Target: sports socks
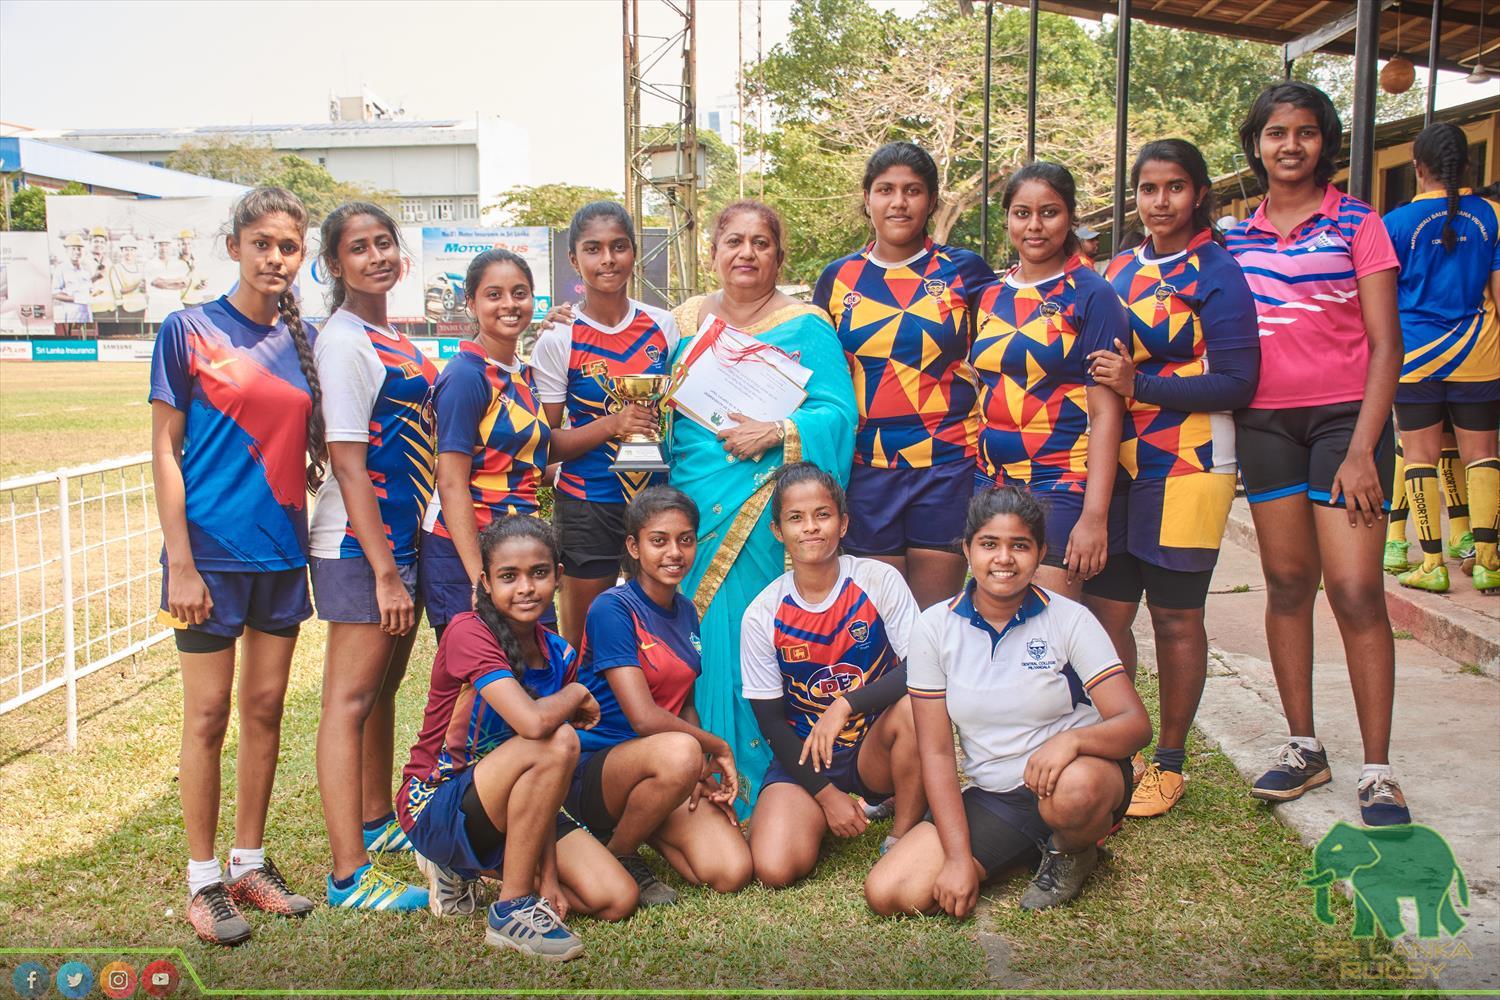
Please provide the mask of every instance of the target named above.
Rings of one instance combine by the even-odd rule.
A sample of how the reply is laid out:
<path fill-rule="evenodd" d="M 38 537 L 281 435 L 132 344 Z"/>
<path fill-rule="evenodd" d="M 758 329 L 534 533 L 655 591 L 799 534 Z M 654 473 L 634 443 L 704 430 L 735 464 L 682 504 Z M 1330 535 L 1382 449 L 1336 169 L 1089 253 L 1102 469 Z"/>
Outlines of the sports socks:
<path fill-rule="evenodd" d="M 1405 543 L 1409 508 L 1404 486 L 1404 472 L 1405 466 L 1402 448 L 1398 442 L 1396 449 L 1394 474 L 1392 483 L 1388 493 L 1392 498 L 1388 518 L 1387 542 L 1396 542 Z"/>
<path fill-rule="evenodd" d="M 1394 773 L 1393 766 L 1388 763 L 1382 764 L 1377 764 L 1365 763 L 1362 768 L 1360 780 L 1361 784 L 1367 778 L 1377 778 L 1381 777 L 1394 778 Z"/>
<path fill-rule="evenodd" d="M 385 828 L 388 824 L 396 819 L 395 813 L 391 812 L 379 819 L 363 822 L 363 830 L 373 832 Z"/>
<path fill-rule="evenodd" d="M 1449 544 L 1457 548 L 1463 536 L 1471 530 L 1471 518 L 1468 504 L 1470 491 L 1467 487 L 1466 476 L 1458 475 L 1459 457 L 1456 448 L 1444 448 L 1439 461 L 1439 471 L 1449 522 Z"/>
<path fill-rule="evenodd" d="M 1164 748 L 1159 746 L 1154 750 L 1153 761 L 1161 770 L 1178 774 L 1182 774 L 1185 761 L 1185 748 Z"/>
<path fill-rule="evenodd" d="M 1288 742 L 1296 745 L 1302 749 L 1320 753 L 1323 749 L 1323 746 L 1318 738 L 1309 736 L 1301 736 L 1293 735 L 1289 737 Z"/>
<path fill-rule="evenodd" d="M 223 876 L 220 863 L 216 857 L 205 861 L 189 860 L 187 871 L 187 878 L 189 897 L 195 896 L 204 887 L 223 881 Z"/>
<path fill-rule="evenodd" d="M 265 852 L 263 846 L 251 849 L 236 847 L 231 850 L 229 869 L 229 875 L 231 879 L 236 878 L 248 871 L 264 867 Z"/>
<path fill-rule="evenodd" d="M 1500 555 L 1497 551 L 1497 537 L 1500 533 L 1500 459 L 1482 459 L 1466 467 L 1466 476 L 1475 548 L 1475 562 L 1489 570 L 1500 569 Z"/>
<path fill-rule="evenodd" d="M 1436 497 L 1438 489 L 1438 470 L 1432 465 L 1408 463 L 1404 471 L 1405 491 L 1423 557 L 1422 569 L 1429 570 L 1443 564 L 1443 544 L 1438 532 L 1440 524 L 1434 516 L 1430 504 Z"/>

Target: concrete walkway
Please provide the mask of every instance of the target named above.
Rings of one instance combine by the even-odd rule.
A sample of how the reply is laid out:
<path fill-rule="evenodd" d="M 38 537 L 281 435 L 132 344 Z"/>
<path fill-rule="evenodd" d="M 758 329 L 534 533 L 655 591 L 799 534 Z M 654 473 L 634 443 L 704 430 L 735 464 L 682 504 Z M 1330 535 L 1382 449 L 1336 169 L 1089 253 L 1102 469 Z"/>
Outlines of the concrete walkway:
<path fill-rule="evenodd" d="M 1440 949 L 1412 939 L 1401 947 L 1415 967 L 1421 961 L 1427 984 L 1449 989 L 1500 989 L 1500 682 L 1468 659 L 1464 664 L 1430 647 L 1453 648 L 1452 642 L 1479 644 L 1500 640 L 1500 599 L 1469 594 L 1458 595 L 1467 618 L 1443 610 L 1443 598 L 1423 594 L 1437 609 L 1420 612 L 1438 622 L 1460 619 L 1445 642 L 1425 643 L 1417 638 L 1396 641 L 1397 677 L 1392 759 L 1416 823 L 1432 827 L 1448 840 L 1467 879 L 1471 905 L 1458 911 L 1470 922 L 1456 942 L 1445 938 Z M 1238 500 L 1209 599 L 1207 621 L 1211 651 L 1210 674 L 1197 721 L 1200 730 L 1220 746 L 1242 774 L 1251 781 L 1270 764 L 1270 752 L 1287 734 L 1269 660 L 1264 627 L 1264 583 L 1257 552 L 1241 543 L 1254 541 L 1247 508 Z M 1359 824 L 1355 790 L 1363 757 L 1341 642 L 1328 603 L 1320 594 L 1315 615 L 1315 706 L 1319 734 L 1329 753 L 1335 781 L 1296 801 L 1273 808 L 1312 847 L 1337 820 Z M 1155 660 L 1144 612 L 1137 621 L 1144 666 Z M 1406 923 L 1415 929 L 1415 913 L 1408 906 Z M 1463 624 L 1472 623 L 1478 634 L 1464 634 Z M 1469 580 L 1455 572 L 1455 586 Z"/>

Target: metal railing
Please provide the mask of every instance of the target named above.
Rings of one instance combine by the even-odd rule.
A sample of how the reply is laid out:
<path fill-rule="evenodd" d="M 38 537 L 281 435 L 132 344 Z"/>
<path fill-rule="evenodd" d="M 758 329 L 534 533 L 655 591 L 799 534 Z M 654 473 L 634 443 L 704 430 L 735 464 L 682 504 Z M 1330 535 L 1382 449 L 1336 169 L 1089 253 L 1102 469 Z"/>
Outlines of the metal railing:
<path fill-rule="evenodd" d="M 1 715 L 63 687 L 66 693 L 66 738 L 70 749 L 77 741 L 77 680 L 137 654 L 172 634 L 156 621 L 161 581 L 161 534 L 155 508 L 150 453 L 0 481 L 0 700 Z"/>

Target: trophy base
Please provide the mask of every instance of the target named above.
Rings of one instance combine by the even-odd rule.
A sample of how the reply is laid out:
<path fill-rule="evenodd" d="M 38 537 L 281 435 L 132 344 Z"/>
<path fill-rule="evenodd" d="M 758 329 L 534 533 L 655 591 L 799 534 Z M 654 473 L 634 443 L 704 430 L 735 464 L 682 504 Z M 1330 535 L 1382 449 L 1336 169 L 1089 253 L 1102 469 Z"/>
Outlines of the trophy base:
<path fill-rule="evenodd" d="M 666 472 L 669 467 L 664 457 L 660 443 L 626 441 L 621 444 L 616 458 L 611 465 L 611 471 L 620 472 Z"/>

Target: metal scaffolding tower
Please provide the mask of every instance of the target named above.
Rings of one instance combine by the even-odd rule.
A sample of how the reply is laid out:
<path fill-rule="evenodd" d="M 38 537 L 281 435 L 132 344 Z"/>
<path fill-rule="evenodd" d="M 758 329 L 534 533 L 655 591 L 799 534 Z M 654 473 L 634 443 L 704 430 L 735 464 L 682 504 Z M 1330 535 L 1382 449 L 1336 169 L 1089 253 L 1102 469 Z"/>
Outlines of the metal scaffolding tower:
<path fill-rule="evenodd" d="M 696 138 L 696 37 L 695 0 L 644 0 L 658 34 L 643 30 L 641 11 L 643 0 L 623 0 L 625 90 L 625 202 L 639 226 L 648 211 L 665 219 L 666 239 L 660 242 L 644 242 L 637 258 L 633 288 L 638 297 L 647 290 L 673 306 L 699 291 L 697 192 L 705 173 L 704 154 Z M 647 279 L 647 264 L 665 253 L 667 262 L 667 286 L 659 289 Z M 642 98 L 649 100 L 648 113 L 665 104 L 667 120 L 649 124 L 643 119 Z"/>

